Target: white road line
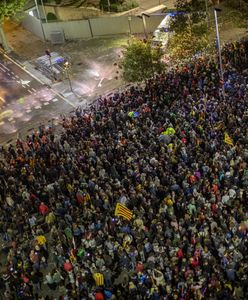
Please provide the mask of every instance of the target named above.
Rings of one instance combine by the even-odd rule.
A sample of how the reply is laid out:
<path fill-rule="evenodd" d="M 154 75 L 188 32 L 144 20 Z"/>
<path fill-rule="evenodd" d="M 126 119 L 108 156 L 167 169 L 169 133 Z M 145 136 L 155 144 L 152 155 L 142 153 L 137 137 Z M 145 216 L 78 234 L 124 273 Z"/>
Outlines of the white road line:
<path fill-rule="evenodd" d="M 52 102 L 57 102 L 58 100 L 59 99 L 56 98 L 52 99 Z"/>
<path fill-rule="evenodd" d="M 4 103 L 5 103 L 5 99 L 3 99 L 0 95 L 0 101 Z"/>
<path fill-rule="evenodd" d="M 41 109 L 41 106 L 36 106 L 33 108 L 37 109 Z"/>
<path fill-rule="evenodd" d="M 12 70 L 11 73 L 12 74 L 14 75 L 15 74 Z"/>
<path fill-rule="evenodd" d="M 36 79 L 37 81 L 43 85 L 44 85 L 44 82 L 38 78 L 39 77 L 33 75 L 30 71 L 26 70 L 20 63 L 18 63 L 10 57 L 5 53 L 3 53 L 4 52 L 0 50 L 0 52 L 4 54 L 2 55 L 6 58 L 20 68 L 32 77 Z M 75 108 L 76 108 L 77 104 L 76 106 L 74 103 L 67 99 L 62 95 L 56 91 L 51 88 L 50 91 L 51 91 L 60 98 L 62 99 L 70 105 Z M 20 76 L 16 77 L 17 75 L 14 77 L 19 78 L 19 77 Z"/>
<path fill-rule="evenodd" d="M 10 69 L 3 64 L 1 62 L 0 64 L 4 69 L 8 70 Z"/>
<path fill-rule="evenodd" d="M 19 76 L 17 75 L 13 76 L 18 79 L 19 79 Z"/>
<path fill-rule="evenodd" d="M 4 72 L 6 72 L 6 70 L 0 67 L 0 69 Z"/>
<path fill-rule="evenodd" d="M 31 88 L 32 91 L 36 92 L 37 90 L 35 88 Z M 29 85 L 28 83 L 27 85 Z"/>
<path fill-rule="evenodd" d="M 7 76 L 11 76 L 11 73 L 10 72 L 6 73 L 9 75 Z"/>
<path fill-rule="evenodd" d="M 44 102 L 43 104 L 44 106 L 49 105 L 49 102 Z"/>
<path fill-rule="evenodd" d="M 34 94 L 32 93 L 34 92 L 28 89 L 28 91 L 30 94 Z"/>
<path fill-rule="evenodd" d="M 26 109 L 26 113 L 30 113 L 31 111 L 29 108 L 27 111 Z"/>

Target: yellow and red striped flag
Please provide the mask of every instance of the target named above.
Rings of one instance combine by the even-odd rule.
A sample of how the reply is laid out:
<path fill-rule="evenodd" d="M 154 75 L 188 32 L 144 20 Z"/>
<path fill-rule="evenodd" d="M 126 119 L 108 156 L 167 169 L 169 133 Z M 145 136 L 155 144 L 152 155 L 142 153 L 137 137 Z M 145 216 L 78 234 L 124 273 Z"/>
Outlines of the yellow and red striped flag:
<path fill-rule="evenodd" d="M 130 221 L 133 217 L 133 214 L 131 210 L 130 210 L 124 205 L 120 203 L 117 203 L 115 210 L 115 216 L 120 216 Z"/>
<path fill-rule="evenodd" d="M 94 272 L 93 277 L 97 286 L 101 286 L 104 285 L 104 278 L 103 274 L 99 273 L 95 273 Z"/>
<path fill-rule="evenodd" d="M 224 142 L 229 145 L 232 146 L 234 146 L 233 141 L 227 133 L 224 133 Z"/>

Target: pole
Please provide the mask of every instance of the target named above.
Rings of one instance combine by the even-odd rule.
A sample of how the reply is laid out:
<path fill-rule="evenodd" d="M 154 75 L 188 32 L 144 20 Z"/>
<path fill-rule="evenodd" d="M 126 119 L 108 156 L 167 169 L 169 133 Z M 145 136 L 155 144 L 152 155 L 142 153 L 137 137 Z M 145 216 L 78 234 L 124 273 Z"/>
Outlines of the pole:
<path fill-rule="evenodd" d="M 43 0 L 41 0 L 41 3 L 44 15 L 46 23 L 48 23 L 45 9 L 44 5 Z"/>
<path fill-rule="evenodd" d="M 108 12 L 110 12 L 110 0 L 107 0 L 108 6 Z"/>
<path fill-rule="evenodd" d="M 69 74 L 68 69 L 67 68 L 67 76 L 70 88 L 71 92 L 73 92 L 71 80 Z"/>
<path fill-rule="evenodd" d="M 128 16 L 128 21 L 130 36 L 132 34 L 131 25 L 131 16 Z"/>
<path fill-rule="evenodd" d="M 143 26 L 144 28 L 144 33 L 147 40 L 148 38 L 146 23 L 145 15 L 143 13 L 142 15 Z"/>
<path fill-rule="evenodd" d="M 210 27 L 209 13 L 208 6 L 208 0 L 205 0 L 206 12 L 206 20 L 208 28 Z"/>
<path fill-rule="evenodd" d="M 91 24 L 90 19 L 88 19 L 89 28 L 90 30 L 91 36 L 93 39 L 93 33 Z"/>
<path fill-rule="evenodd" d="M 35 0 L 36 10 L 37 8 L 38 17 L 40 21 L 41 27 L 42 32 L 44 41 L 46 41 L 46 38 L 44 30 L 42 21 L 38 5 L 37 0 Z"/>
<path fill-rule="evenodd" d="M 69 84 L 71 92 L 73 92 L 71 80 L 69 74 L 69 70 L 68 72 L 69 68 L 69 63 L 67 60 L 64 64 L 64 68 L 66 72 L 66 74 Z"/>
<path fill-rule="evenodd" d="M 218 24 L 218 20 L 217 11 L 221 11 L 220 10 L 215 8 L 214 11 L 215 20 L 216 30 L 217 43 L 218 49 L 219 62 L 220 70 L 220 76 L 222 81 L 223 87 L 223 96 L 224 94 L 224 82 L 223 69 L 222 62 L 221 49 L 220 40 Z"/>

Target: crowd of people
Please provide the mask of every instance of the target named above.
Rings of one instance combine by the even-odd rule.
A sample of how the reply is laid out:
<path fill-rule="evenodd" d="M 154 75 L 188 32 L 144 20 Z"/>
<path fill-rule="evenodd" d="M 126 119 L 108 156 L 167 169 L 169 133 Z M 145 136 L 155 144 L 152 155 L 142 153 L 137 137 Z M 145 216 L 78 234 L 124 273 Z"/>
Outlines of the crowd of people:
<path fill-rule="evenodd" d="M 72 115 L 62 118 L 62 132 L 58 133 L 51 127 L 40 127 L 38 132 L 27 136 L 25 140 L 17 140 L 16 145 L 1 148 L 0 161 L 0 206 L 1 264 L 0 293 L 3 299 L 62 299 L 66 300 L 149 299 L 153 300 L 248 299 L 248 146 L 248 42 L 244 41 L 226 45 L 223 50 L 224 86 L 220 79 L 217 63 L 206 58 L 175 68 L 167 73 L 157 75 L 142 86 L 133 86 L 108 98 L 101 97 L 96 104 L 84 111 L 79 109 Z M 114 215 L 117 202 L 126 206 L 133 214 L 131 220 Z"/>

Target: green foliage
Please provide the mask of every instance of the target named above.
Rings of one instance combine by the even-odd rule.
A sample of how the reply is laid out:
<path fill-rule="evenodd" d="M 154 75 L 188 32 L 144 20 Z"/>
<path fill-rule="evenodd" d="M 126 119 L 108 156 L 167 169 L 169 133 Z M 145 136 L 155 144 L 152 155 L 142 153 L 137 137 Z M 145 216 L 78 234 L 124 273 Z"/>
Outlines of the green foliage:
<path fill-rule="evenodd" d="M 24 6 L 26 2 L 26 0 L 2 0 L 0 6 L 0 23 L 2 23 L 5 17 L 6 18 L 10 18 L 14 16 L 18 13 L 22 11 Z"/>
<path fill-rule="evenodd" d="M 237 26 L 241 28 L 248 28 L 248 0 L 245 1 L 245 0 L 236 1 L 226 0 L 224 4 L 229 11 L 227 12 L 223 18 L 227 20 L 228 21 L 230 21 Z"/>
<path fill-rule="evenodd" d="M 171 56 L 179 59 L 189 57 L 197 53 L 202 51 L 209 46 L 209 31 L 205 19 L 206 19 L 205 6 L 205 0 L 177 0 L 175 4 L 178 10 L 185 12 L 177 15 L 172 19 L 171 30 L 175 33 L 171 39 L 169 45 L 169 51 Z"/>
<path fill-rule="evenodd" d="M 47 20 L 50 21 L 56 21 L 57 19 L 56 15 L 54 13 L 50 12 L 47 14 Z"/>
<path fill-rule="evenodd" d="M 109 0 L 110 6 L 110 11 L 113 12 L 120 12 L 129 10 L 133 8 L 138 7 L 138 4 L 136 0 Z M 109 7 L 108 6 L 108 0 L 100 0 L 99 7 L 100 5 L 100 8 L 106 11 L 108 11 Z"/>
<path fill-rule="evenodd" d="M 122 63 L 123 71 L 123 77 L 126 81 L 131 82 L 139 82 L 145 79 L 151 78 L 155 74 L 153 73 L 158 73 L 162 71 L 164 67 L 163 63 L 161 62 L 162 52 L 159 48 L 153 49 L 151 46 L 150 42 L 145 42 L 135 38 L 132 38 L 124 54 L 124 58 Z"/>
<path fill-rule="evenodd" d="M 200 52 L 206 51 L 210 47 L 208 35 L 207 33 L 203 34 L 201 34 L 195 33 L 200 29 L 196 27 L 191 30 L 188 28 L 182 33 L 176 33 L 171 40 L 168 47 L 169 52 L 171 57 L 177 59 L 187 59 Z"/>

